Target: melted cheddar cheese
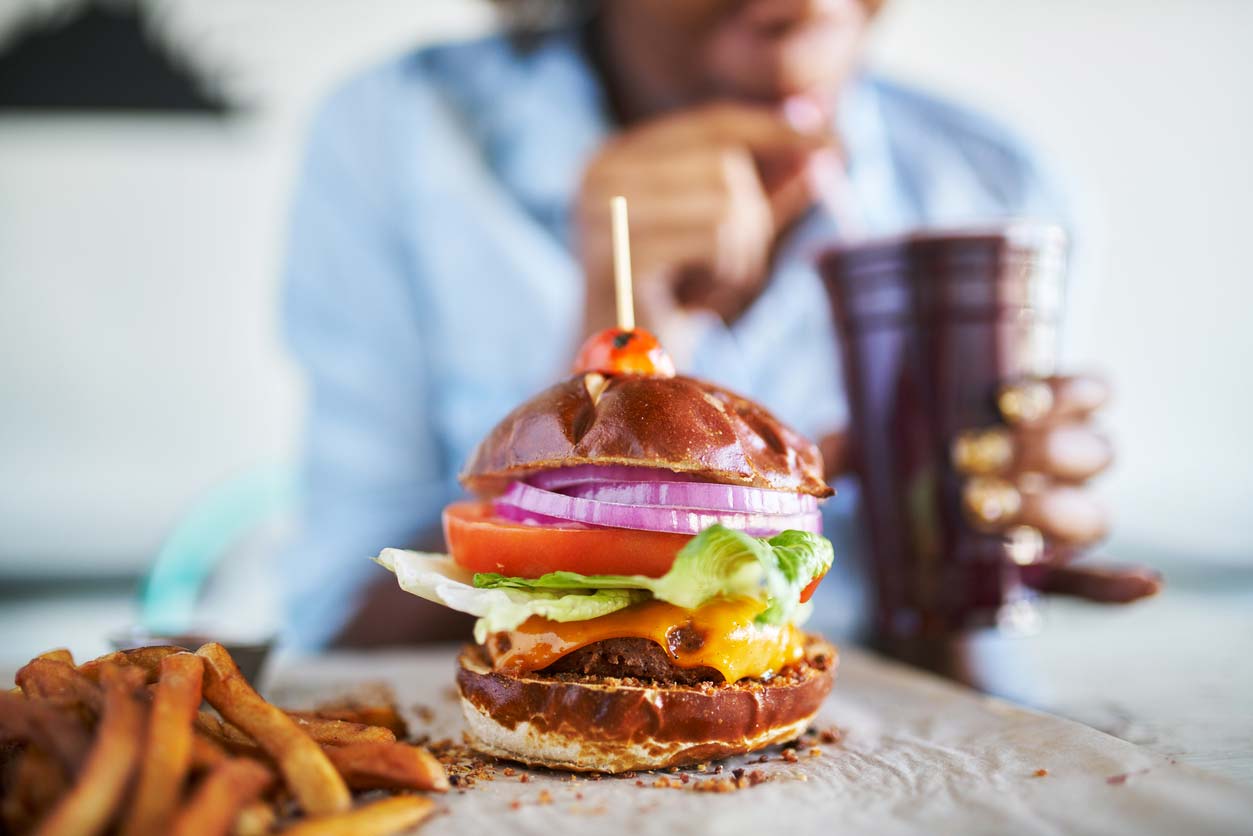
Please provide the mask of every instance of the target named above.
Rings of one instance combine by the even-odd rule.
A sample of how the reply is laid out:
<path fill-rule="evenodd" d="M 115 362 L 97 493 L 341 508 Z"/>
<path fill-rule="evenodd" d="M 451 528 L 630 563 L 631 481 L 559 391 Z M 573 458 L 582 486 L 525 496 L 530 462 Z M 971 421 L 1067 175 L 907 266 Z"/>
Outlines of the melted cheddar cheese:
<path fill-rule="evenodd" d="M 765 608 L 761 602 L 752 599 L 718 600 L 691 611 L 661 601 L 648 601 L 591 620 L 561 623 L 534 616 L 508 634 L 509 646 L 495 657 L 496 670 L 515 675 L 545 668 L 567 654 L 598 641 L 620 638 L 640 638 L 655 641 L 680 668 L 706 666 L 719 671 L 729 683 L 745 678 L 765 678 L 804 657 L 802 632 L 793 625 L 758 625 L 753 620 Z"/>

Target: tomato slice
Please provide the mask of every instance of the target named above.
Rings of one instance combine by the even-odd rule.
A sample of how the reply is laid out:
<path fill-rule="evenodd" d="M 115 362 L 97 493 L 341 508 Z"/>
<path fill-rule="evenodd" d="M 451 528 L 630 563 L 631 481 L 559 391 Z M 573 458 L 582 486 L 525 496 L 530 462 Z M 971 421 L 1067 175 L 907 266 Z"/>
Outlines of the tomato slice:
<path fill-rule="evenodd" d="M 443 511 L 443 524 L 446 543 L 453 558 L 458 564 L 473 572 L 496 572 L 507 576 L 532 578 L 554 571 L 569 571 L 585 574 L 637 574 L 659 578 L 669 570 L 677 554 L 692 537 L 682 534 L 574 526 L 540 526 L 511 522 L 495 516 L 489 502 L 465 501 L 451 504 Z"/>
<path fill-rule="evenodd" d="M 825 576 L 825 572 L 814 577 L 802 591 L 800 597 L 800 602 L 804 603 L 808 602 Z"/>

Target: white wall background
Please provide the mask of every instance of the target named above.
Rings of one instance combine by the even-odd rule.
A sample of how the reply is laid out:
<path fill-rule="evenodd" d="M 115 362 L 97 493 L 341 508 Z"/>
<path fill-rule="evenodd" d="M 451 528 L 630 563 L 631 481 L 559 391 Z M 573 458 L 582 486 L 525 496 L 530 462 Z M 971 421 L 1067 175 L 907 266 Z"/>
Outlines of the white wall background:
<path fill-rule="evenodd" d="M 1120 463 L 1105 483 L 1120 524 L 1110 551 L 1167 550 L 1187 556 L 1253 560 L 1253 446 L 1248 429 L 1253 403 L 1253 330 L 1247 321 L 1253 301 L 1249 264 L 1253 205 L 1253 77 L 1253 4 L 1244 0 L 974 0 L 891 0 L 877 51 L 881 65 L 1004 115 L 1047 150 L 1077 187 L 1090 224 L 1088 278 L 1100 282 L 1091 298 L 1095 313 L 1076 336 L 1081 361 L 1108 371 L 1119 391 L 1107 418 L 1120 446 Z"/>
<path fill-rule="evenodd" d="M 285 206 L 307 109 L 336 77 L 416 40 L 473 33 L 490 25 L 489 13 L 478 0 L 169 0 L 158 4 L 163 25 L 222 77 L 229 92 L 256 104 L 250 115 L 221 123 L 196 119 L 0 118 L 0 575 L 130 571 L 144 566 L 178 514 L 217 481 L 261 462 L 290 456 L 298 423 L 301 393 L 275 329 L 275 308 Z M 1120 391 L 1109 418 L 1123 457 L 1106 486 L 1121 520 L 1113 551 L 1163 550 L 1228 560 L 1253 560 L 1253 461 L 1244 424 L 1253 411 L 1250 253 L 1253 190 L 1252 3 L 1235 0 L 928 0 L 891 0 L 874 49 L 880 66 L 1004 115 L 1055 155 L 1088 204 L 1099 323 L 1080 333 L 1081 356 L 1110 372 Z M 0 27 L 30 4 L 27 0 L 0 0 Z M 62 7 L 65 0 L 35 0 L 37 6 Z"/>

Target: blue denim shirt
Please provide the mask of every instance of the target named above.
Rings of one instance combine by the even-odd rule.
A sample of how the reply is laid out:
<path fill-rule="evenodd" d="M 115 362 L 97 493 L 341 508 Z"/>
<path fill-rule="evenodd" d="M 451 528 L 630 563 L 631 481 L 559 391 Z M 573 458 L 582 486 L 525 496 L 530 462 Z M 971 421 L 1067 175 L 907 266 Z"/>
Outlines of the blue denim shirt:
<path fill-rule="evenodd" d="M 383 571 L 366 559 L 383 547 L 413 544 L 437 529 L 441 507 L 461 493 L 455 476 L 478 440 L 516 404 L 567 374 L 581 327 L 583 280 L 569 246 L 567 220 L 582 168 L 613 129 L 602 90 L 574 32 L 560 31 L 523 53 L 504 36 L 425 48 L 397 57 L 350 80 L 328 98 L 314 120 L 292 210 L 283 310 L 289 344 L 308 377 L 308 413 L 302 452 L 304 502 L 299 535 L 283 558 L 282 579 L 289 596 L 287 642 L 311 648 L 325 642 L 339 630 L 365 586 Z M 837 121 L 848 156 L 852 201 L 865 231 L 885 233 L 924 224 L 950 224 L 1022 216 L 1061 220 L 1060 204 L 1032 156 L 1000 127 L 974 114 L 866 72 L 841 97 Z M 846 414 L 832 320 L 811 260 L 819 245 L 842 232 L 833 216 L 815 208 L 789 233 L 765 291 L 736 323 L 706 326 L 685 369 L 755 398 L 814 438 L 843 425 Z M 837 515 L 849 502 L 830 503 Z"/>

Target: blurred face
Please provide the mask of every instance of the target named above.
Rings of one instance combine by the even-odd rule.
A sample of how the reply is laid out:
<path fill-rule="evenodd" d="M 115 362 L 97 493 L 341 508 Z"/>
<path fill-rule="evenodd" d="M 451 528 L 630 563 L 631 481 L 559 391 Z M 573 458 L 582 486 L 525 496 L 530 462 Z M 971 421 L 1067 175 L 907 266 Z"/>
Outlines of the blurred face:
<path fill-rule="evenodd" d="M 690 104 L 718 97 L 773 103 L 795 96 L 824 96 L 837 90 L 856 64 L 871 13 L 879 0 L 607 0 L 607 22 L 622 35 L 629 34 L 636 67 L 650 76 L 651 87 L 664 86 L 672 102 Z"/>

